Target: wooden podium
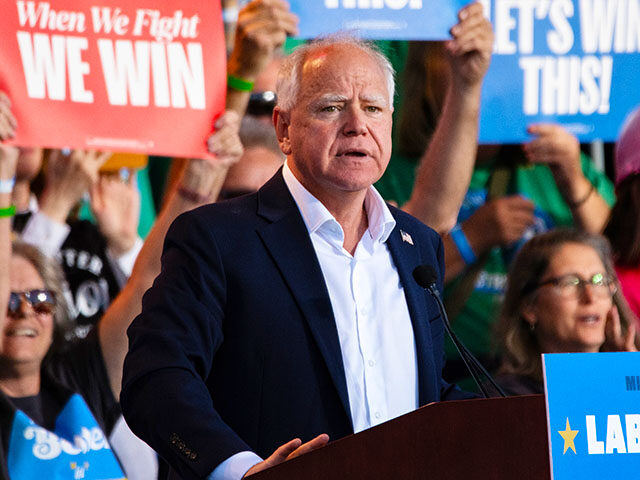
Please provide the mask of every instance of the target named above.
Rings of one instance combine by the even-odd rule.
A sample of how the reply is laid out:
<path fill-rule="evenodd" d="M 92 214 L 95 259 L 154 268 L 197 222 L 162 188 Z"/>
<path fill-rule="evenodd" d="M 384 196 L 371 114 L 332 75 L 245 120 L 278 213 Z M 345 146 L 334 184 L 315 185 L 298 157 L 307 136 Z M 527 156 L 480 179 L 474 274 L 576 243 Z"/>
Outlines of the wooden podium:
<path fill-rule="evenodd" d="M 545 402 L 543 394 L 519 397 L 445 402 L 431 404 L 398 418 L 362 432 L 333 442 L 322 448 L 252 476 L 251 480 L 326 479 L 378 479 L 382 480 L 399 479 L 462 479 L 469 480 L 502 479 L 531 480 L 550 479 L 550 471 Z"/>

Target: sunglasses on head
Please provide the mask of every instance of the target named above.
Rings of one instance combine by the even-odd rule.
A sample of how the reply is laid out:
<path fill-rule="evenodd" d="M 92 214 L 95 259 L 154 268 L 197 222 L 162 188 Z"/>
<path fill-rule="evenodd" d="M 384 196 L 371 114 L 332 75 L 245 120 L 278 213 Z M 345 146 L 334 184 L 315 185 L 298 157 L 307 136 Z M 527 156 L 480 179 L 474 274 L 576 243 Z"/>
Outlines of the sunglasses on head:
<path fill-rule="evenodd" d="M 55 298 L 52 291 L 45 289 L 34 289 L 34 290 L 19 292 L 11 292 L 10 295 L 8 307 L 8 315 L 16 315 L 20 310 L 23 299 L 29 304 L 36 313 L 41 314 L 48 314 L 53 312 L 55 305 Z"/>

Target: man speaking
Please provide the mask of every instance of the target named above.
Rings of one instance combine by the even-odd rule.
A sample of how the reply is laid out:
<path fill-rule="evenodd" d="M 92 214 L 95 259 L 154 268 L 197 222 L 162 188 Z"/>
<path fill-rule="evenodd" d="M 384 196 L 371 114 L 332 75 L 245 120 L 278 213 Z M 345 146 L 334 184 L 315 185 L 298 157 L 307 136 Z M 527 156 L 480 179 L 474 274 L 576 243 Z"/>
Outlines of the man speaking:
<path fill-rule="evenodd" d="M 252 195 L 194 210 L 176 219 L 167 236 L 162 259 L 162 272 L 144 298 L 142 312 L 129 328 L 130 348 L 125 364 L 121 403 L 129 426 L 171 464 L 171 478 L 240 478 L 326 443 L 385 421 L 433 401 L 464 398 L 463 393 L 443 381 L 443 328 L 436 305 L 412 279 L 412 269 L 421 264 L 432 264 L 443 279 L 443 248 L 438 234 L 401 210 L 387 206 L 372 186 L 382 175 L 390 158 L 393 99 L 393 71 L 385 58 L 367 45 L 349 38 L 334 38 L 302 47 L 287 58 L 279 76 L 274 125 L 287 164 L 261 189 Z M 486 72 L 487 56 L 470 37 L 488 28 L 476 4 L 462 17 L 454 51 L 459 62 L 478 62 Z M 448 142 L 476 142 L 472 134 L 471 140 L 448 138 Z M 464 113 L 452 107 L 449 120 Z"/>

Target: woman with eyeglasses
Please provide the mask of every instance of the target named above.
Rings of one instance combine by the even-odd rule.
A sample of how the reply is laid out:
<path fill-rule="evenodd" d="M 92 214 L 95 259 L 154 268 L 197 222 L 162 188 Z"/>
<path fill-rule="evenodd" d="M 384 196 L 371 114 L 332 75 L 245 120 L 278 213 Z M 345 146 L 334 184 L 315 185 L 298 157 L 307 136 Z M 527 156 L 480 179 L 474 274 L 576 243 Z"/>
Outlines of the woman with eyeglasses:
<path fill-rule="evenodd" d="M 543 393 L 541 353 L 596 352 L 603 350 L 636 351 L 634 322 L 628 306 L 617 291 L 618 285 L 607 240 L 600 235 L 569 229 L 558 229 L 536 236 L 524 245 L 510 267 L 504 301 L 497 327 L 497 333 L 503 358 L 497 381 L 507 393 L 515 395 Z"/>

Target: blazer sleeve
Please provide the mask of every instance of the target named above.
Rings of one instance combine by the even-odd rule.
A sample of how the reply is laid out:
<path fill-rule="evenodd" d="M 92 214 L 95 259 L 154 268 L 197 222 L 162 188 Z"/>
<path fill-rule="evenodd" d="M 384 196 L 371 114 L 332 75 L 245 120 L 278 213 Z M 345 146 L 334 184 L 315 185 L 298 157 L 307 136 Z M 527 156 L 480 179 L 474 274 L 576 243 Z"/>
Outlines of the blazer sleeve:
<path fill-rule="evenodd" d="M 124 416 L 131 429 L 161 455 L 183 479 L 205 478 L 220 463 L 238 452 L 251 450 L 223 420 L 214 408 L 206 381 L 211 369 L 213 358 L 223 339 L 222 328 L 226 287 L 224 268 L 208 218 L 202 211 L 196 210 L 182 215 L 176 219 L 167 234 L 163 251 L 161 272 L 143 298 L 142 311 L 128 329 L 129 351 L 125 359 L 121 403 Z"/>

